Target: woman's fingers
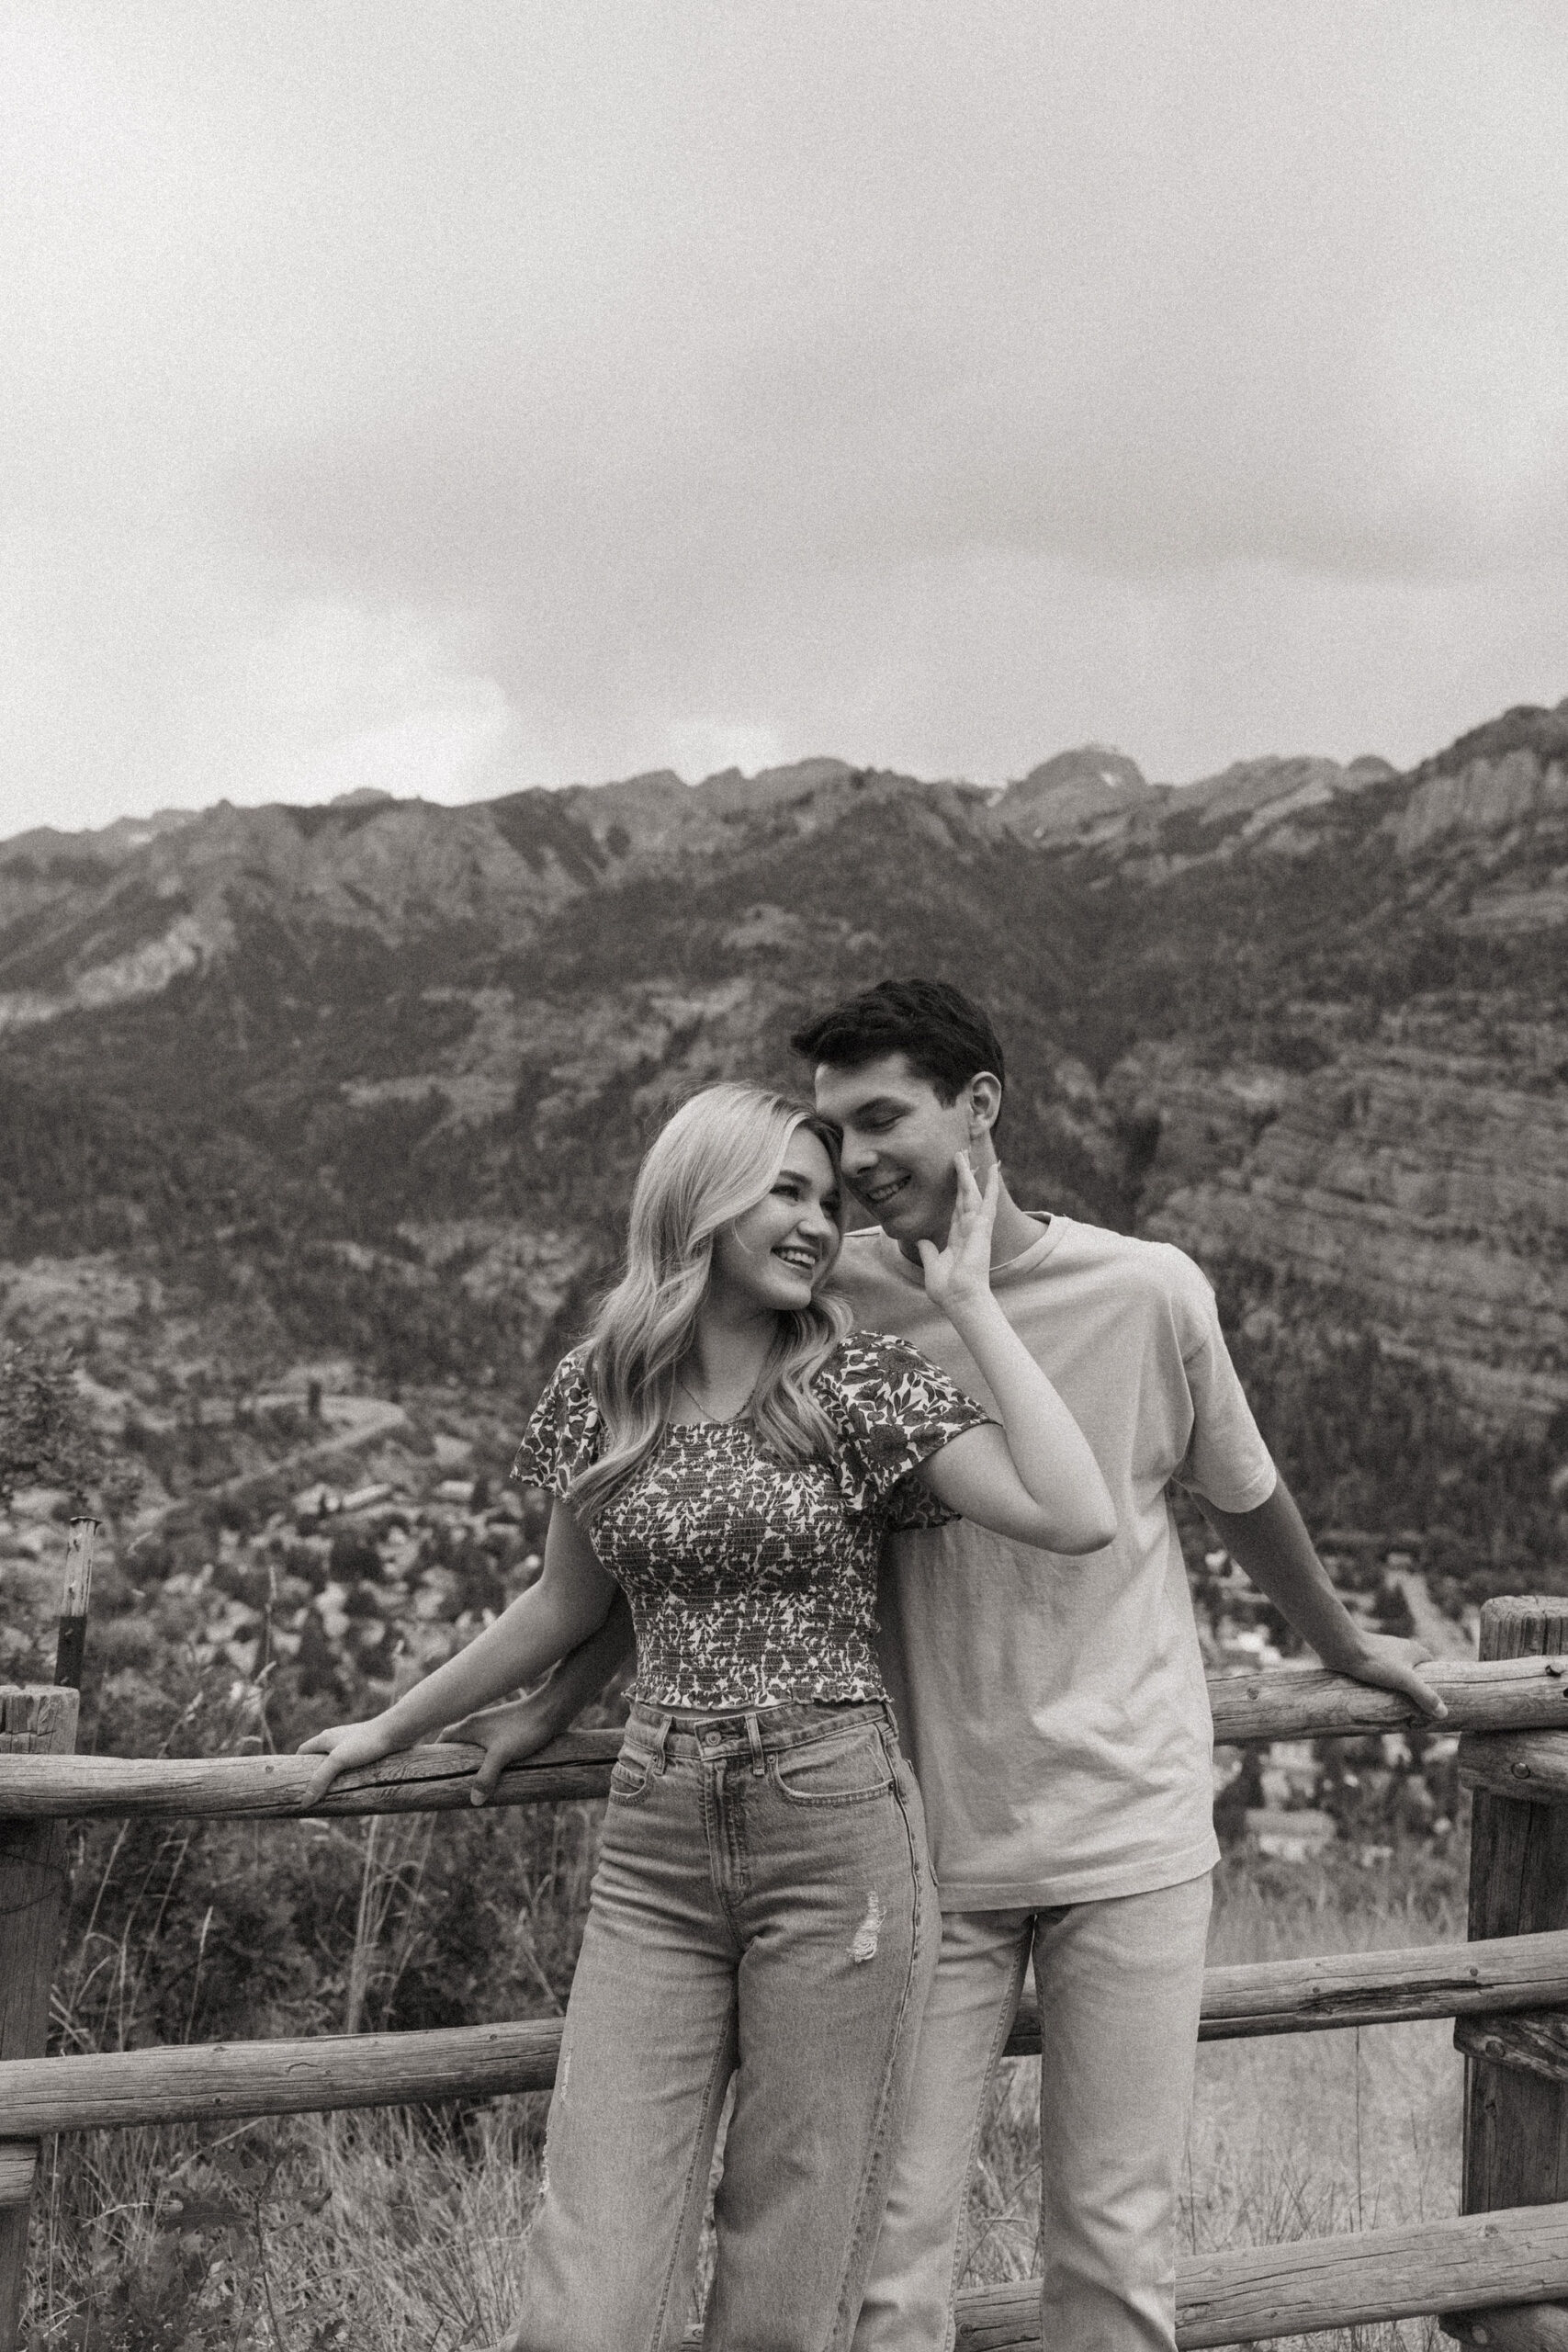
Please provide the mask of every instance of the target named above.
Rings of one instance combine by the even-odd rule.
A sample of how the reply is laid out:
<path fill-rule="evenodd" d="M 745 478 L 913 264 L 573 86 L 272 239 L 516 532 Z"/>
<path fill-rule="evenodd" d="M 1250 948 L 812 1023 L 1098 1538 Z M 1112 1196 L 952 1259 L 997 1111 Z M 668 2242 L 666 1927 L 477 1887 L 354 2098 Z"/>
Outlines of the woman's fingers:
<path fill-rule="evenodd" d="M 955 1154 L 955 1183 L 953 1205 L 950 1225 L 949 1246 L 953 1249 L 961 1247 L 973 1225 L 978 1196 L 972 1167 L 966 1152 Z"/>
<path fill-rule="evenodd" d="M 955 1159 L 956 1178 L 954 1205 L 949 1243 L 955 1255 L 962 1250 L 974 1251 L 987 1247 L 999 1193 L 999 1170 L 994 1165 L 982 1190 L 968 1153 L 960 1152 Z"/>
<path fill-rule="evenodd" d="M 344 1767 L 335 1752 L 324 1756 L 321 1765 L 312 1778 L 303 1801 L 305 1809 L 310 1810 L 319 1804 Z"/>
<path fill-rule="evenodd" d="M 352 1736 L 355 1726 L 338 1726 L 326 1729 L 301 1745 L 299 1754 L 321 1755 L 322 1760 L 309 1784 L 303 1802 L 305 1809 L 311 1809 L 318 1804 L 346 1766 L 345 1745 Z"/>
<path fill-rule="evenodd" d="M 302 1754 L 327 1754 L 345 1737 L 351 1726 L 334 1726 L 326 1728 L 301 1743 L 297 1752 Z"/>
<path fill-rule="evenodd" d="M 392 1744 L 375 1728 L 376 1719 L 371 1722 L 327 1729 L 301 1746 L 300 1754 L 320 1754 L 322 1759 L 308 1788 L 303 1803 L 307 1809 L 318 1804 L 340 1775 L 347 1770 L 376 1762 L 391 1751 Z"/>

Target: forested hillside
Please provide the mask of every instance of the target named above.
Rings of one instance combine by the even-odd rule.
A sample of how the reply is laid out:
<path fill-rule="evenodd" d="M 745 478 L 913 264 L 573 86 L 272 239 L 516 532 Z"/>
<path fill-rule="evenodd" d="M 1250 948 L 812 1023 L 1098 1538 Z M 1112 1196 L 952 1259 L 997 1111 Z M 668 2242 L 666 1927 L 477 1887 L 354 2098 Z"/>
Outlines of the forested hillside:
<path fill-rule="evenodd" d="M 1322 1512 L 1386 1527 L 1417 1521 L 1546 1561 L 1562 1544 L 1549 1476 L 1568 1453 L 1568 709 L 1510 711 L 1402 777 L 1380 762 L 1258 761 L 1183 789 L 1147 786 L 1129 760 L 1094 751 L 1058 757 L 999 797 L 818 761 L 750 780 L 726 775 L 690 790 L 667 775 L 448 809 L 362 794 L 327 808 L 218 809 L 73 838 L 35 831 L 0 847 L 0 1277 L 16 1326 L 34 1317 L 90 1346 L 94 1268 L 137 1291 L 150 1354 L 180 1321 L 179 1361 L 217 1392 L 243 1393 L 315 1356 L 345 1358 L 366 1387 L 497 1386 L 520 1408 L 612 1266 L 632 1167 L 667 1102 L 727 1070 L 800 1084 L 785 1040 L 806 1010 L 891 970 L 943 974 L 987 999 L 1010 1047 L 1008 1166 L 1022 1198 L 1194 1247 L 1221 1284 L 1274 1438 Z M 67 1313 L 44 1270 L 72 1268 Z"/>

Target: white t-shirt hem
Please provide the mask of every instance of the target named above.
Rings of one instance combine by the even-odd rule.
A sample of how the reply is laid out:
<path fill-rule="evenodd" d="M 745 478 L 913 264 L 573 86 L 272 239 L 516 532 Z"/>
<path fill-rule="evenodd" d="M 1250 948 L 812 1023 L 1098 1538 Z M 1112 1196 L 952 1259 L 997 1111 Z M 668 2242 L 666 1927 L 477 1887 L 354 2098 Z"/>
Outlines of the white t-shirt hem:
<path fill-rule="evenodd" d="M 1156 1892 L 1184 1883 L 1213 1869 L 1221 1858 L 1218 1841 L 1212 1826 L 1204 1838 L 1192 1846 L 1163 1856 L 1111 1867 L 1076 1871 L 1061 1876 L 1011 1881 L 939 1880 L 939 1904 L 943 1914 L 974 1911 L 1034 1911 Z"/>

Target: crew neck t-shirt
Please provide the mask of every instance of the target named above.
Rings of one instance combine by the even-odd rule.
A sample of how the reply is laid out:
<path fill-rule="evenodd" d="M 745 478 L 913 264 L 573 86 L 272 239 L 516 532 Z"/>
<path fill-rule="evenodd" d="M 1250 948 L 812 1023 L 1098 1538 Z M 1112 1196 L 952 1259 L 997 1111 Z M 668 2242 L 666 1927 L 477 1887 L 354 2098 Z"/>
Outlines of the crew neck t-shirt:
<path fill-rule="evenodd" d="M 932 1860 L 945 1909 L 1034 1909 L 1153 1891 L 1200 1874 L 1218 1859 L 1212 1804 L 1212 1720 L 1185 1567 L 1167 1492 L 1174 1480 L 1230 1513 L 1254 1509 L 1272 1493 L 1277 1476 L 1228 1355 L 1209 1281 L 1182 1251 L 1053 1215 L 1035 1244 L 992 1272 L 993 1294 L 1066 1403 L 1093 1449 L 1117 1509 L 1113 1544 L 1085 1558 L 1056 1558 L 964 1522 L 891 1535 L 883 1565 L 882 1659 L 906 1745 L 922 1790 Z M 862 1323 L 908 1338 L 994 1417 L 996 1405 L 963 1340 L 926 1296 L 921 1273 L 875 1228 L 847 1237 L 837 1274 Z"/>
<path fill-rule="evenodd" d="M 666 1424 L 650 1457 L 594 1517 L 588 1532 L 598 1558 L 626 1590 L 637 1640 L 637 1697 L 658 1706 L 714 1712 L 798 1702 L 841 1704 L 886 1697 L 874 1646 L 879 1552 L 889 1530 L 942 1523 L 953 1517 L 919 1480 L 921 1463 L 990 1416 L 905 1340 L 863 1329 L 843 1340 L 817 1373 L 812 1389 L 834 1432 L 830 1456 L 789 1464 L 763 1444 L 749 1418 Z M 581 1358 L 569 1355 L 558 1367 L 530 1419 L 512 1475 L 570 1500 L 573 1480 L 597 1458 L 604 1435 L 600 1411 Z"/>

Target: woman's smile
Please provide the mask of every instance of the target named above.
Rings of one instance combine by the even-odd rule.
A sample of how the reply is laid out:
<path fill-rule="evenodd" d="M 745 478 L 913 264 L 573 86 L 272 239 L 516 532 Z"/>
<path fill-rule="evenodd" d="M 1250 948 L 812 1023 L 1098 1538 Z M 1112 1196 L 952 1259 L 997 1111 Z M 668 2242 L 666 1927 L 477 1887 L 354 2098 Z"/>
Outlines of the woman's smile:
<path fill-rule="evenodd" d="M 840 1240 L 840 1192 L 837 1172 L 821 1141 L 807 1129 L 797 1130 L 769 1193 L 720 1231 L 715 1241 L 713 1276 L 722 1289 L 773 1311 L 797 1310 L 807 1303 L 837 1256 Z"/>

